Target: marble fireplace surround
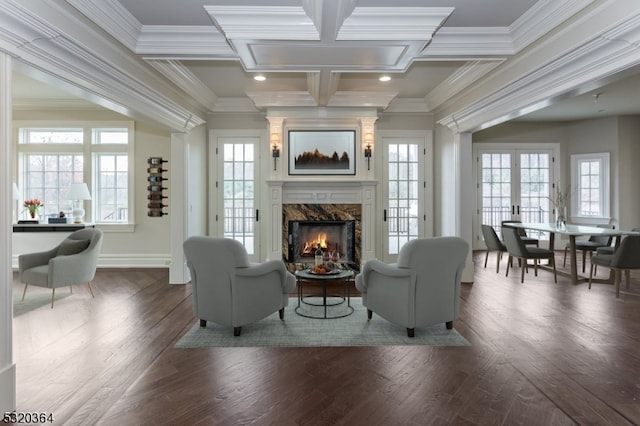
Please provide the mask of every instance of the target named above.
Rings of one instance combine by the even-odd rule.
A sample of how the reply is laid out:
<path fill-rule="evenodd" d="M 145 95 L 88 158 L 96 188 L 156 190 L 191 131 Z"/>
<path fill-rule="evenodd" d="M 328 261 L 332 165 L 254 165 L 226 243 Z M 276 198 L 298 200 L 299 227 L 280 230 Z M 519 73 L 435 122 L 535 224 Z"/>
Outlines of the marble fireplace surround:
<path fill-rule="evenodd" d="M 317 180 L 297 180 L 295 181 L 268 181 L 269 201 L 269 222 L 270 226 L 267 234 L 268 259 L 281 259 L 287 262 L 288 232 L 288 220 L 356 220 L 356 262 L 361 263 L 375 256 L 374 205 L 375 207 L 376 181 L 368 180 L 343 180 L 339 181 Z"/>
<path fill-rule="evenodd" d="M 289 221 L 354 221 L 355 234 L 353 239 L 355 252 L 353 262 L 358 265 L 360 264 L 361 252 L 361 204 L 283 204 L 283 261 L 288 264 L 296 260 L 289 258 Z"/>

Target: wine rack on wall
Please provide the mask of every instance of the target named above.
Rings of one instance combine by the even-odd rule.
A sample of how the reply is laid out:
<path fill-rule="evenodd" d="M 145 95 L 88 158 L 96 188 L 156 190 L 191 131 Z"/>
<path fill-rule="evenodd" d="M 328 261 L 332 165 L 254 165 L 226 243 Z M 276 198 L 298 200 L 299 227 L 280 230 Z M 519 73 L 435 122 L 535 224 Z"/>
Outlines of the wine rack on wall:
<path fill-rule="evenodd" d="M 164 190 L 168 189 L 163 185 L 168 179 L 163 176 L 163 173 L 167 171 L 163 165 L 169 161 L 163 160 L 162 157 L 151 157 L 147 159 L 148 167 L 147 169 L 148 175 L 147 179 L 148 183 L 148 216 L 153 217 L 160 217 L 169 214 L 162 209 L 169 206 L 165 203 L 168 197 L 164 194 Z"/>

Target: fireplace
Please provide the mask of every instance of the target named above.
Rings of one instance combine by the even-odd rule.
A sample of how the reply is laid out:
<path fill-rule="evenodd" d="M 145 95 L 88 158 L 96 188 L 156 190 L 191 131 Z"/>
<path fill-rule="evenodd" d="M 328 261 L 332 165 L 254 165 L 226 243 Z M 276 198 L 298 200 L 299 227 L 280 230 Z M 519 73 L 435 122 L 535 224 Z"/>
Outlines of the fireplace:
<path fill-rule="evenodd" d="M 303 268 L 313 262 L 319 236 L 313 234 L 324 233 L 325 244 L 331 250 L 339 249 L 341 263 L 348 263 L 350 267 L 358 270 L 360 265 L 362 245 L 362 228 L 361 213 L 362 209 L 360 204 L 315 204 L 302 203 L 298 204 L 282 204 L 282 258 L 290 271 Z M 304 245 L 306 241 L 310 245 L 316 244 L 310 254 L 305 253 Z"/>
<path fill-rule="evenodd" d="M 328 221 L 318 220 L 296 220 L 288 222 L 288 259 L 293 262 L 308 263 L 312 262 L 317 248 L 319 245 L 324 252 L 328 252 L 331 256 L 332 260 L 347 263 L 355 263 L 355 220 L 332 220 Z"/>

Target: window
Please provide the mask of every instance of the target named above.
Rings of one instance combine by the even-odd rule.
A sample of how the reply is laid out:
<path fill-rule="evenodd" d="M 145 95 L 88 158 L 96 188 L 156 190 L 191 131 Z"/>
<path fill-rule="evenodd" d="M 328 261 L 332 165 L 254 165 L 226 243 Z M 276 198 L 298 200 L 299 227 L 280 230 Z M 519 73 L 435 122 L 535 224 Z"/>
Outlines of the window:
<path fill-rule="evenodd" d="M 86 182 L 91 190 L 92 200 L 85 204 L 86 214 L 84 220 L 102 224 L 127 224 L 133 215 L 130 209 L 132 197 L 130 190 L 133 177 L 131 165 L 133 160 L 133 122 L 101 123 L 95 127 L 92 123 L 78 123 L 58 127 L 49 123 L 30 122 L 28 123 L 16 123 L 17 132 L 19 164 L 19 184 L 24 199 L 38 198 L 45 204 L 39 215 L 46 216 L 58 215 L 61 211 L 70 214 L 73 207 L 72 200 L 67 200 L 66 196 L 70 183 Z"/>
<path fill-rule="evenodd" d="M 572 182 L 572 215 L 580 218 L 591 219 L 609 219 L 609 153 L 594 153 L 592 154 L 579 154 L 571 156 Z"/>

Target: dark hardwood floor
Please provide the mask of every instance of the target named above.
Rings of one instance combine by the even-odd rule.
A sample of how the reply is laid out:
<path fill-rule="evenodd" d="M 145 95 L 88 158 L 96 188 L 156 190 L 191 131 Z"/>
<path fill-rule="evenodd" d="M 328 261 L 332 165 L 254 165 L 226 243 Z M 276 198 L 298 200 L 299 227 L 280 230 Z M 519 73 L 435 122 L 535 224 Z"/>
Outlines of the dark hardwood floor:
<path fill-rule="evenodd" d="M 551 425 L 578 424 L 603 425 L 640 424 L 640 274 L 632 272 L 632 286 L 616 300 L 613 286 L 598 284 L 588 291 L 586 283 L 574 286 L 560 276 L 556 285 L 550 272 L 542 271 L 534 278 L 532 269 L 521 284 L 517 266 L 506 279 L 504 259 L 499 274 L 495 274 L 495 255 L 484 270 L 484 252 L 475 253 L 476 271 L 474 284 L 462 284 L 461 316 L 453 326 L 472 343 L 471 347 L 385 347 L 173 349 L 174 342 L 194 324 L 190 285 L 168 285 L 167 270 L 99 270 L 93 286 L 96 297 L 92 299 L 86 286 L 75 286 L 73 295 L 56 301 L 54 309 L 43 307 L 14 318 L 14 358 L 17 364 L 17 411 L 52 412 L 58 425 L 232 425 L 243 424 L 312 425 L 346 424 L 417 425 L 490 425 L 494 424 Z M 48 290 L 30 287 L 27 296 Z M 14 277 L 14 293 L 23 291 Z M 608 272 L 600 267 L 599 273 L 603 278 Z M 289 307 L 284 318 L 295 314 Z M 563 261 L 558 251 L 558 266 Z"/>

